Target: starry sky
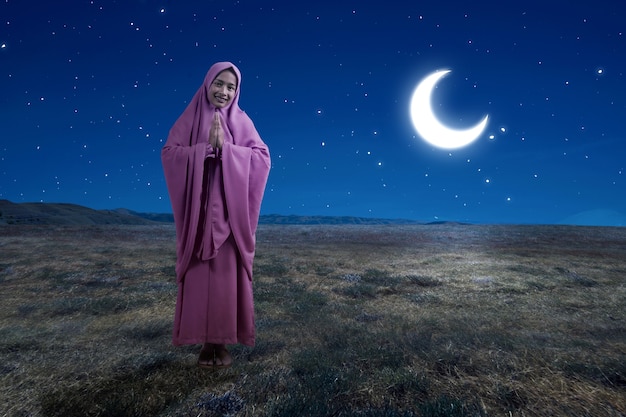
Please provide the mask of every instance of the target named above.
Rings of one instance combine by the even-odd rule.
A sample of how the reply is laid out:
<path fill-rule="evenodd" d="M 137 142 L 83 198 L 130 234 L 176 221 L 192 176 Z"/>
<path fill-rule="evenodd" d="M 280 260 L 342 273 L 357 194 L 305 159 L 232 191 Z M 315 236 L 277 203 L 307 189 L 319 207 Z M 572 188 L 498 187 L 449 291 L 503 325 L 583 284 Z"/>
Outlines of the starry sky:
<path fill-rule="evenodd" d="M 159 154 L 172 125 L 200 85 L 209 67 L 216 61 L 233 61 L 242 71 L 240 106 L 249 114 L 271 151 L 272 165 L 261 214 L 345 216 L 477 223 L 626 225 L 626 130 L 622 127 L 626 114 L 626 10 L 615 1 L 423 1 L 390 0 L 383 2 L 347 1 L 78 0 L 72 1 L 0 0 L 0 198 L 16 202 L 67 202 L 99 209 L 125 208 L 143 212 L 171 212 Z M 459 149 L 441 149 L 427 143 L 416 132 L 409 114 L 410 99 L 419 81 L 441 68 L 451 70 L 432 93 L 432 107 L 441 123 L 460 129 L 471 127 L 488 114 L 488 127 L 474 143 Z"/>

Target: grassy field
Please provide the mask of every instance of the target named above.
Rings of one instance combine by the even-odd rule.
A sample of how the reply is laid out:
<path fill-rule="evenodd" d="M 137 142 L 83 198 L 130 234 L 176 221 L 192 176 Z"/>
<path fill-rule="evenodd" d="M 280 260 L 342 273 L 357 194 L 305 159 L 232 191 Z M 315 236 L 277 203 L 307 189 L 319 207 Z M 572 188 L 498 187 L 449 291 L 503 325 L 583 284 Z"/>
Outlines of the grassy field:
<path fill-rule="evenodd" d="M 553 226 L 472 226 L 468 225 L 388 226 L 260 226 L 254 280 L 258 339 L 255 348 L 232 346 L 235 365 L 224 371 L 205 371 L 194 366 L 200 346 L 173 348 L 170 337 L 176 292 L 174 273 L 175 241 L 173 225 L 155 226 L 2 226 L 0 235 L 0 416 L 369 416 L 626 416 L 626 229 Z"/>

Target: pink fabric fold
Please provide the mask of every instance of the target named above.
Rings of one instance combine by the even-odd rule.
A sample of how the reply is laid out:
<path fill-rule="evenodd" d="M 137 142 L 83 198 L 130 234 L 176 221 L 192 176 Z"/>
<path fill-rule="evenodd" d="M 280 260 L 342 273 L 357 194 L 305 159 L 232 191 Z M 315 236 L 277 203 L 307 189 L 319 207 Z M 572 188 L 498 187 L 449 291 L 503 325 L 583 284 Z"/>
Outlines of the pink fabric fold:
<path fill-rule="evenodd" d="M 183 280 L 193 255 L 197 240 L 207 238 L 197 234 L 205 232 L 200 224 L 202 204 L 203 179 L 209 134 L 215 112 L 219 114 L 225 134 L 225 139 L 221 152 L 224 191 L 229 225 L 249 279 L 252 280 L 252 267 L 255 250 L 255 235 L 263 196 L 270 168 L 269 150 L 260 137 L 252 121 L 238 104 L 241 87 L 241 74 L 237 67 L 229 62 L 221 62 L 213 65 L 207 73 L 203 84 L 197 91 L 187 107 L 172 127 L 161 153 L 162 162 L 176 226 L 177 252 L 176 273 L 178 283 Z M 208 96 L 211 83 L 220 72 L 231 67 L 238 77 L 238 88 L 229 106 L 219 109 L 210 104 Z"/>

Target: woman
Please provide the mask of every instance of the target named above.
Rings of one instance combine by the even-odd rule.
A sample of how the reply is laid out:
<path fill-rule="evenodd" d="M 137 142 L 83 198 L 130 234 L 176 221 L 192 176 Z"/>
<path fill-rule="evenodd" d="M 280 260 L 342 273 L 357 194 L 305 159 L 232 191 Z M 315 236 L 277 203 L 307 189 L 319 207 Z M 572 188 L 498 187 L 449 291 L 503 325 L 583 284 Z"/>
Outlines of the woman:
<path fill-rule="evenodd" d="M 233 361 L 225 345 L 239 343 L 251 346 L 255 344 L 255 332 L 252 287 L 252 266 L 255 248 L 255 234 L 263 195 L 270 167 L 269 151 L 257 132 L 250 118 L 238 106 L 242 75 L 236 66 L 228 62 L 219 62 L 210 67 L 203 83 L 170 131 L 161 156 L 175 221 L 177 241 L 177 256 L 176 269 L 178 293 L 173 333 L 173 345 L 203 344 L 198 361 L 200 367 L 213 368 L 230 366 Z"/>

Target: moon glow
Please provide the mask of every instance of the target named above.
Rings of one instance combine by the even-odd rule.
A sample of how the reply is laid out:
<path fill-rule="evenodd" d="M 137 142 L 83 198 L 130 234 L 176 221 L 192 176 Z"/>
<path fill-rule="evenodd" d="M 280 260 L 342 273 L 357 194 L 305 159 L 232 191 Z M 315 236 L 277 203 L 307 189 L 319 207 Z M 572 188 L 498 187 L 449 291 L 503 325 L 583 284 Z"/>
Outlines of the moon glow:
<path fill-rule="evenodd" d="M 475 141 L 483 132 L 486 127 L 489 116 L 487 115 L 477 124 L 471 128 L 463 129 L 454 129 L 447 126 L 440 121 L 434 113 L 432 103 L 432 94 L 435 87 L 439 80 L 450 72 L 450 70 L 443 70 L 434 72 L 426 77 L 419 83 L 414 92 L 411 100 L 410 109 L 410 115 L 414 126 L 420 136 L 427 142 L 437 147 L 447 149 L 453 149 L 463 147 Z"/>

